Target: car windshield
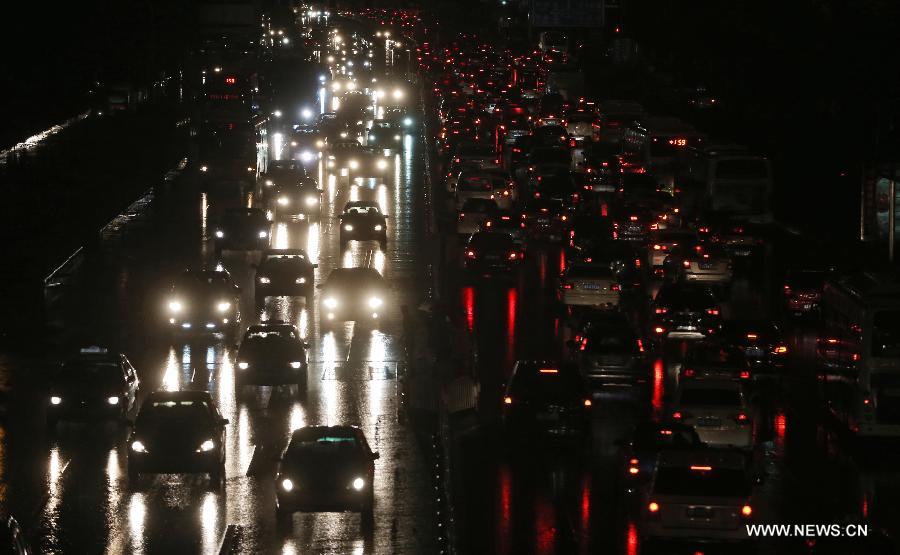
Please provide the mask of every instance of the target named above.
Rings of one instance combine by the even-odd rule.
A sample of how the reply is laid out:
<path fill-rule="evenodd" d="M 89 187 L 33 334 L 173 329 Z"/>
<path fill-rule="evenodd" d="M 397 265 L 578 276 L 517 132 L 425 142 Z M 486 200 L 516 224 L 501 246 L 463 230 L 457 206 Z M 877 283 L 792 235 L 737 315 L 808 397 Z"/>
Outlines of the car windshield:
<path fill-rule="evenodd" d="M 900 357 L 900 310 L 882 310 L 875 313 L 873 317 L 872 350 L 873 357 L 884 357 L 895 358 Z"/>
<path fill-rule="evenodd" d="M 588 348 L 591 353 L 614 354 L 636 354 L 639 350 L 638 344 L 636 338 L 629 333 L 618 329 L 595 329 L 588 332 Z"/>
<path fill-rule="evenodd" d="M 712 296 L 708 291 L 701 289 L 687 288 L 685 289 L 663 289 L 658 293 L 657 302 L 663 305 L 668 305 L 673 308 L 681 307 L 689 309 L 701 308 L 706 307 L 712 304 Z"/>
<path fill-rule="evenodd" d="M 707 388 L 701 388 L 689 388 L 682 390 L 680 398 L 680 404 L 684 406 L 704 406 L 727 407 L 737 407 L 741 405 L 740 393 L 735 389 Z"/>
<path fill-rule="evenodd" d="M 505 250 L 512 247 L 512 239 L 507 233 L 475 233 L 472 237 L 469 243 L 470 247 L 480 250 Z"/>
<path fill-rule="evenodd" d="M 345 209 L 344 215 L 366 215 L 373 216 L 382 215 L 378 206 L 350 206 Z"/>
<path fill-rule="evenodd" d="M 170 425 L 185 422 L 207 422 L 211 417 L 211 409 L 205 400 L 172 400 L 162 401 L 150 401 L 150 406 L 143 407 L 139 416 L 139 422 L 149 427 Z"/>
<path fill-rule="evenodd" d="M 494 201 L 487 199 L 468 199 L 462 207 L 462 212 L 474 212 L 485 213 L 497 211 L 497 206 Z"/>
<path fill-rule="evenodd" d="M 118 364 L 110 362 L 97 362 L 81 360 L 67 362 L 63 367 L 58 377 L 59 381 L 70 383 L 76 383 L 88 385 L 96 385 L 115 384 L 123 381 L 123 373 Z"/>
<path fill-rule="evenodd" d="M 740 353 L 722 346 L 706 345 L 698 345 L 689 351 L 686 359 L 689 363 L 701 365 L 728 366 L 739 366 L 743 358 Z"/>
<path fill-rule="evenodd" d="M 601 266 L 586 266 L 578 265 L 570 268 L 566 277 L 569 279 L 608 279 L 612 277 L 612 272 L 610 268 Z"/>
<path fill-rule="evenodd" d="M 800 289 L 821 289 L 825 279 L 825 272 L 809 271 L 794 272 L 788 276 L 787 282 L 789 286 Z"/>
<path fill-rule="evenodd" d="M 560 149 L 535 149 L 531 154 L 529 159 L 531 163 L 538 164 L 568 164 L 571 160 L 571 156 L 568 151 Z"/>
<path fill-rule="evenodd" d="M 460 179 L 457 185 L 457 190 L 465 192 L 491 192 L 493 189 L 493 181 L 491 178 L 479 176 L 470 176 Z"/>
<path fill-rule="evenodd" d="M 583 383 L 579 374 L 572 369 L 562 369 L 551 365 L 546 368 L 527 367 L 515 373 L 510 386 L 510 394 L 515 399 L 525 399 L 548 402 L 572 400 L 574 398 L 579 398 L 584 395 Z"/>
<path fill-rule="evenodd" d="M 335 270 L 329 276 L 326 283 L 326 287 L 347 288 L 354 288 L 381 284 L 381 278 L 376 270 L 362 269 L 363 270 L 353 269 L 355 271 L 345 271 Z"/>
<path fill-rule="evenodd" d="M 710 465 L 699 464 L 692 467 L 672 467 L 664 466 L 659 468 L 653 489 L 655 494 L 662 495 L 696 496 L 707 497 L 748 497 L 752 488 L 747 475 L 743 470 L 730 468 L 716 468 Z"/>
<path fill-rule="evenodd" d="M 748 158 L 746 159 L 728 159 L 718 160 L 716 167 L 716 179 L 768 179 L 768 165 L 766 161 L 762 159 Z"/>
<path fill-rule="evenodd" d="M 209 286 L 218 287 L 225 287 L 228 283 L 228 278 L 224 272 L 192 272 L 181 275 L 176 283 L 176 288 L 181 288 L 196 289 L 205 288 Z"/>
<path fill-rule="evenodd" d="M 307 461 L 311 459 L 332 459 L 357 454 L 362 447 L 354 436 L 335 434 L 329 434 L 316 437 L 299 439 L 292 441 L 287 453 L 287 458 L 297 461 Z"/>

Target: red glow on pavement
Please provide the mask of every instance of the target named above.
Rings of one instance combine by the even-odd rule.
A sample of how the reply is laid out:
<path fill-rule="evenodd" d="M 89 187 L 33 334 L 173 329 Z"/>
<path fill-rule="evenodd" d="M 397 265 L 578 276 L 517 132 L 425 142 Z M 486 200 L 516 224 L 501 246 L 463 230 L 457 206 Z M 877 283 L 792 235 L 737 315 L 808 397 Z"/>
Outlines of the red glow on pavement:
<path fill-rule="evenodd" d="M 475 291 L 473 286 L 467 286 L 462 289 L 463 304 L 466 318 L 466 325 L 469 332 L 473 331 L 475 320 Z"/>
<path fill-rule="evenodd" d="M 559 253 L 559 273 L 561 274 L 565 272 L 566 268 L 566 264 L 565 251 L 561 249 Z"/>
<path fill-rule="evenodd" d="M 590 496 L 591 492 L 591 477 L 589 473 L 583 479 L 581 485 L 580 520 L 581 535 L 586 538 L 590 536 L 590 520 L 591 500 Z M 590 549 L 589 542 L 581 542 L 581 552 L 587 554 Z"/>
<path fill-rule="evenodd" d="M 509 553 L 510 541 L 512 531 L 511 518 L 511 478 L 509 466 L 502 465 L 499 470 L 500 502 L 500 520 L 497 532 L 498 533 L 497 542 L 498 553 Z"/>
<path fill-rule="evenodd" d="M 658 415 L 662 413 L 663 406 L 664 384 L 664 379 L 665 375 L 664 366 L 662 359 L 655 359 L 653 367 L 653 377 L 652 404 L 655 414 Z"/>
<path fill-rule="evenodd" d="M 506 355 L 507 367 L 511 368 L 515 358 L 516 323 L 517 311 L 518 291 L 514 288 L 510 288 L 507 294 L 507 336 Z"/>
<path fill-rule="evenodd" d="M 536 504 L 535 511 L 535 526 L 537 535 L 536 548 L 535 552 L 538 554 L 551 554 L 556 552 L 556 537 L 557 533 L 556 518 L 556 512 L 554 504 L 549 499 L 542 499 Z"/>
<path fill-rule="evenodd" d="M 628 525 L 626 539 L 626 555 L 638 555 L 639 551 L 639 538 L 636 526 L 634 522 L 629 522 Z"/>

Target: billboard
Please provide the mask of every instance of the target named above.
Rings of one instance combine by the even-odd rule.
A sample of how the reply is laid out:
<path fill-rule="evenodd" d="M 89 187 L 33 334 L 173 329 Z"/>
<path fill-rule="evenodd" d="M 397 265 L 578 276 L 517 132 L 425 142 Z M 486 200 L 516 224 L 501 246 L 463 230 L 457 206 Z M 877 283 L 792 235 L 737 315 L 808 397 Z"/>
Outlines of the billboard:
<path fill-rule="evenodd" d="M 602 27 L 604 22 L 604 10 L 605 0 L 531 0 L 531 26 L 536 27 L 546 27 L 569 28 L 579 27 L 584 28 Z"/>

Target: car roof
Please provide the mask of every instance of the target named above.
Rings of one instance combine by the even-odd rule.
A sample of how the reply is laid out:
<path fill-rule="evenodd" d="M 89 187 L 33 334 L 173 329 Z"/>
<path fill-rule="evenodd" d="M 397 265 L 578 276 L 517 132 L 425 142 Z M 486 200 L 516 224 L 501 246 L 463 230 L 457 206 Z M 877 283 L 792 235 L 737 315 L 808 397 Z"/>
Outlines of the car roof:
<path fill-rule="evenodd" d="M 377 269 L 371 268 L 353 267 L 355 268 L 337 268 L 332 270 L 328 277 L 328 281 L 334 278 L 339 278 L 347 276 L 369 277 L 372 278 L 376 277 L 379 279 L 383 278 Z"/>
<path fill-rule="evenodd" d="M 208 391 L 192 390 L 166 391 L 161 390 L 150 393 L 145 402 L 183 401 L 188 401 L 192 400 L 199 401 L 207 401 L 212 402 L 212 396 Z"/>
<path fill-rule="evenodd" d="M 679 386 L 682 390 L 695 389 L 693 390 L 704 389 L 712 389 L 742 392 L 742 388 L 740 384 L 734 380 L 716 379 L 703 379 L 701 380 L 692 380 L 682 382 Z"/>
<path fill-rule="evenodd" d="M 300 256 L 308 260 L 308 255 L 304 249 L 296 249 L 267 249 L 263 251 L 263 258 L 269 257 L 286 256 Z"/>
<path fill-rule="evenodd" d="M 380 205 L 375 201 L 363 200 L 359 200 L 355 201 L 350 201 L 345 204 L 343 210 L 346 211 L 351 208 L 372 208 L 372 207 L 380 209 Z"/>
<path fill-rule="evenodd" d="M 307 426 L 299 428 L 293 431 L 291 435 L 291 442 L 298 441 L 302 441 L 332 435 L 339 435 L 355 437 L 364 436 L 364 435 L 359 427 L 350 425 L 335 425 L 333 426 Z"/>

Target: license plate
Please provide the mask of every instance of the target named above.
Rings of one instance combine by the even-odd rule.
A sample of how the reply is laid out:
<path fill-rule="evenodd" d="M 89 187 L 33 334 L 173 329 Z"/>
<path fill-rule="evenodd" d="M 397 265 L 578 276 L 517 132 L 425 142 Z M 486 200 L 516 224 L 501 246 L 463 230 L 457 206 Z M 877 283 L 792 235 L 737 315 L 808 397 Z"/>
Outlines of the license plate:
<path fill-rule="evenodd" d="M 763 357 L 763 350 L 758 347 L 749 347 L 744 350 L 747 357 Z"/>
<path fill-rule="evenodd" d="M 717 427 L 721 426 L 721 419 L 716 417 L 699 417 L 696 422 L 697 426 L 708 427 Z"/>
<path fill-rule="evenodd" d="M 677 328 L 678 330 L 687 331 L 695 331 L 699 328 L 696 326 L 689 325 L 685 326 L 678 326 Z"/>
<path fill-rule="evenodd" d="M 710 263 L 701 263 L 700 262 L 699 267 L 701 270 L 708 270 L 712 269 L 713 265 Z"/>
<path fill-rule="evenodd" d="M 808 303 L 806 303 L 802 305 L 804 310 L 809 310 L 812 308 L 812 304 Z"/>
<path fill-rule="evenodd" d="M 486 260 L 495 261 L 500 260 L 500 257 L 496 255 L 486 255 L 485 258 Z"/>
<path fill-rule="evenodd" d="M 549 224 L 549 222 L 550 220 L 546 218 L 539 218 L 536 220 L 538 224 L 540 224 L 544 225 Z"/>
<path fill-rule="evenodd" d="M 554 422 L 559 420 L 559 412 L 539 412 L 536 416 L 539 421 L 545 421 Z"/>
<path fill-rule="evenodd" d="M 593 283 L 582 283 L 580 287 L 583 289 L 588 290 L 598 290 L 601 288 L 599 284 Z"/>
<path fill-rule="evenodd" d="M 709 508 L 703 507 L 692 507 L 687 509 L 686 513 L 689 518 L 698 519 L 711 519 L 715 514 L 713 510 Z"/>

